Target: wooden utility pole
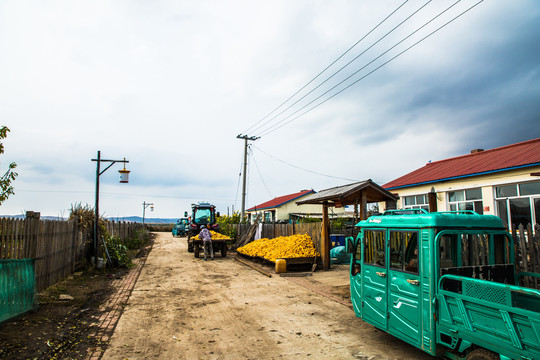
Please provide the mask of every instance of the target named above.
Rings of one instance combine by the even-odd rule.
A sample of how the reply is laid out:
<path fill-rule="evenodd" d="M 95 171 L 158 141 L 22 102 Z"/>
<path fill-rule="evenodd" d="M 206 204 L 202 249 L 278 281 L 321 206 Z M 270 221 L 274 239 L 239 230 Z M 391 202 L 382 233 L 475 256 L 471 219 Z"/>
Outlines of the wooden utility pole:
<path fill-rule="evenodd" d="M 246 135 L 242 135 L 240 134 L 236 137 L 239 139 L 244 139 L 244 155 L 243 176 L 242 196 L 241 217 L 241 222 L 244 218 L 245 214 L 245 208 L 246 188 L 246 180 L 247 160 L 247 156 L 248 140 L 254 141 L 260 138 L 261 137 L 249 137 Z"/>

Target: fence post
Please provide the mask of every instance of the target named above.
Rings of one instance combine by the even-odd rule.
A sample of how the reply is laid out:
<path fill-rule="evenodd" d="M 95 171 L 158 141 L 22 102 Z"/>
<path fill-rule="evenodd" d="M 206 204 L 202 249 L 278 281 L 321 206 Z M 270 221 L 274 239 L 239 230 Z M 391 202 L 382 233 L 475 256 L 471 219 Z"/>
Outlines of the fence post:
<path fill-rule="evenodd" d="M 25 219 L 25 233 L 28 234 L 27 250 L 25 250 L 25 254 L 27 258 L 36 258 L 37 256 L 38 241 L 39 229 L 39 224 L 40 214 L 39 212 L 27 211 Z"/>

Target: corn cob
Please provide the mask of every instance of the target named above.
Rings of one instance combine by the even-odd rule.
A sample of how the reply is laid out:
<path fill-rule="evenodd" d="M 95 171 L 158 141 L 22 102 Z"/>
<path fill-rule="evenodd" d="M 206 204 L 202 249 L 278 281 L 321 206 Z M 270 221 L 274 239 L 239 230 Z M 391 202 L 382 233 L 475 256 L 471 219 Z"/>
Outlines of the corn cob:
<path fill-rule="evenodd" d="M 312 239 L 307 234 L 301 235 L 283 236 L 271 239 L 265 238 L 256 240 L 236 250 L 240 253 L 248 256 L 261 257 L 273 262 L 280 258 L 316 257 L 314 256 L 321 256 L 314 247 Z"/>
<path fill-rule="evenodd" d="M 212 230 L 210 230 L 211 235 L 211 239 L 213 240 L 222 239 L 230 239 L 228 236 L 218 233 Z M 197 235 L 192 238 L 195 240 L 201 240 L 199 236 L 200 235 Z"/>

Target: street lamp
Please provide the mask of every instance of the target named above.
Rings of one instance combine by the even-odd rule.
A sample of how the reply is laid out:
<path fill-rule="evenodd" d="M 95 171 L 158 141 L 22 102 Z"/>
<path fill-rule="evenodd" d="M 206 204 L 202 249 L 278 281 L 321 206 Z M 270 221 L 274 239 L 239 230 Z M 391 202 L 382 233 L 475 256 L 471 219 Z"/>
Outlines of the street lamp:
<path fill-rule="evenodd" d="M 144 226 L 145 220 L 145 211 L 148 206 L 150 206 L 150 210 L 153 211 L 154 209 L 154 205 L 153 203 L 149 203 L 143 202 L 143 212 L 142 223 Z"/>
<path fill-rule="evenodd" d="M 129 179 L 129 175 L 130 171 L 125 169 L 125 165 L 125 164 L 130 162 L 125 159 L 121 160 L 116 160 L 102 159 L 101 155 L 99 150 L 97 153 L 97 159 L 90 159 L 97 162 L 96 171 L 96 180 L 95 203 L 95 212 L 94 235 L 94 259 L 97 259 L 98 251 L 98 246 L 99 214 L 99 177 L 107 170 L 113 165 L 118 162 L 124 162 L 124 168 L 121 170 L 119 170 L 120 176 L 120 183 L 128 183 Z M 104 169 L 100 171 L 100 166 L 101 162 L 109 162 L 110 164 Z"/>

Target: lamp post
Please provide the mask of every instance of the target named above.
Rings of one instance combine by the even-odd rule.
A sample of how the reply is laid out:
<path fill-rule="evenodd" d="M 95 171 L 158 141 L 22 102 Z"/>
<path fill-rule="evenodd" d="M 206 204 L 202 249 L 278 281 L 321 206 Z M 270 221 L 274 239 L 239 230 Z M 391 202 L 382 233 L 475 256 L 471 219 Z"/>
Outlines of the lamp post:
<path fill-rule="evenodd" d="M 130 162 L 125 159 L 121 160 L 102 159 L 100 152 L 98 150 L 96 159 L 90 159 L 97 162 L 96 171 L 96 180 L 95 203 L 95 212 L 94 235 L 94 259 L 97 259 L 98 251 L 98 246 L 99 216 L 99 177 L 107 170 L 113 165 L 118 162 L 124 162 L 124 168 L 121 170 L 119 170 L 120 176 L 120 183 L 128 183 L 129 179 L 129 175 L 130 171 L 126 170 L 125 168 L 125 164 Z M 100 166 L 101 162 L 106 162 L 110 163 L 107 167 L 100 171 Z"/>
<path fill-rule="evenodd" d="M 154 205 L 153 203 L 149 203 L 143 202 L 143 212 L 142 223 L 144 226 L 145 220 L 145 211 L 148 206 L 150 206 L 150 210 L 153 211 L 154 209 Z"/>

